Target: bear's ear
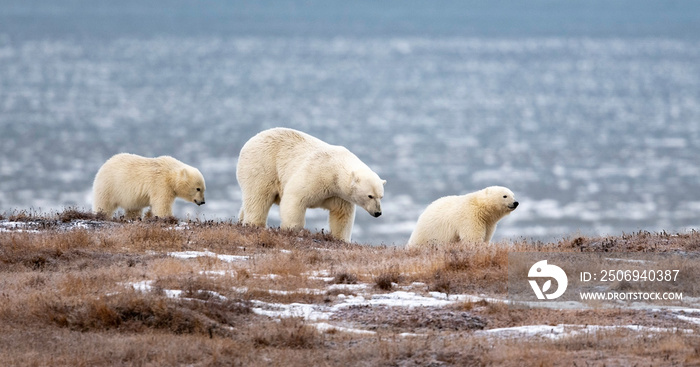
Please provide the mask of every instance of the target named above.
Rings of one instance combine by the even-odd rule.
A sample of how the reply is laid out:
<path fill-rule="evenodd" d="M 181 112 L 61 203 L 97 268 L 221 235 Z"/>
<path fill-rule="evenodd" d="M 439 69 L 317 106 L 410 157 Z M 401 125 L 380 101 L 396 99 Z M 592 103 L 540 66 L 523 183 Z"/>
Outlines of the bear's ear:
<path fill-rule="evenodd" d="M 186 180 L 188 177 L 188 173 L 186 168 L 182 168 L 180 172 L 180 178 L 183 178 L 181 179 Z"/>
<path fill-rule="evenodd" d="M 387 180 L 386 182 L 386 180 L 382 180 L 382 185 L 386 185 Z"/>

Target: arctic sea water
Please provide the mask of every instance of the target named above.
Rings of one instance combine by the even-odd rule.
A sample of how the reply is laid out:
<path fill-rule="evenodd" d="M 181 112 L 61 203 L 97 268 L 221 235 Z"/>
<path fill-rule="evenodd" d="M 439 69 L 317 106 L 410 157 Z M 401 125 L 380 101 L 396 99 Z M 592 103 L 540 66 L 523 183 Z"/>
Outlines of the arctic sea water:
<path fill-rule="evenodd" d="M 199 168 L 207 180 L 207 204 L 201 207 L 177 200 L 174 210 L 179 217 L 236 221 L 241 199 L 235 176 L 236 158 L 246 140 L 263 129 L 282 125 L 302 130 L 333 144 L 345 145 L 387 181 L 382 216 L 375 219 L 358 208 L 353 241 L 404 245 L 422 209 L 440 196 L 467 193 L 493 184 L 512 188 L 521 206 L 499 224 L 494 241 L 514 241 L 522 238 L 547 241 L 579 235 L 613 235 L 639 230 L 680 232 L 700 227 L 700 38 L 698 9 L 663 7 L 664 2 L 541 2 L 512 2 L 513 8 L 470 2 L 445 2 L 440 9 L 423 2 L 309 2 L 289 0 L 261 4 L 212 2 L 198 7 L 189 2 L 67 2 L 60 7 L 49 1 L 9 1 L 0 14 L 0 210 L 59 210 L 68 206 L 90 208 L 92 179 L 100 165 L 114 153 L 129 152 L 147 156 L 170 155 Z M 327 229 L 325 211 L 309 210 L 306 227 L 313 230 Z M 271 212 L 270 225 L 280 225 L 277 208 Z"/>

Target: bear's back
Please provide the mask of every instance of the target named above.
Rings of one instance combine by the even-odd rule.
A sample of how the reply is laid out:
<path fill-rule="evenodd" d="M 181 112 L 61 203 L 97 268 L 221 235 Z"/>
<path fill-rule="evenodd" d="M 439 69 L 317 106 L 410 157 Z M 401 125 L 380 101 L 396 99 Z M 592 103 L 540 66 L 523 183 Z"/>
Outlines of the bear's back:
<path fill-rule="evenodd" d="M 343 147 L 337 147 L 326 143 L 321 140 L 310 135 L 293 129 L 285 128 L 272 128 L 259 133 L 247 141 L 242 148 L 239 157 L 239 162 L 238 167 L 256 167 L 257 171 L 268 169 L 273 169 L 277 171 L 283 171 L 290 166 L 296 166 L 301 162 L 305 161 L 309 158 L 328 152 L 334 151 Z"/>
<path fill-rule="evenodd" d="M 295 130 L 287 128 L 274 128 L 261 132 L 249 140 L 244 147 L 242 151 L 246 149 L 246 146 L 253 147 L 260 147 L 271 153 L 276 155 L 283 154 L 283 155 L 292 154 L 296 156 L 302 155 L 305 153 L 322 149 L 328 148 L 330 145 L 317 138 L 305 133 Z"/>

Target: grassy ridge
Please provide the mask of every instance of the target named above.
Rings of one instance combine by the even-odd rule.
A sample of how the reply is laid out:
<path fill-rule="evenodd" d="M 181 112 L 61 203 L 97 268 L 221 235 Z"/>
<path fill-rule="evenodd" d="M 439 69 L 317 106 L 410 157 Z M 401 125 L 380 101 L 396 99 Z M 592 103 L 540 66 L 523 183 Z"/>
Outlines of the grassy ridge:
<path fill-rule="evenodd" d="M 181 224 L 174 219 L 129 222 L 112 220 L 70 209 L 56 214 L 18 212 L 1 215 L 0 237 L 0 359 L 9 365 L 305 365 L 476 365 L 503 364 L 570 365 L 581 358 L 596 364 L 668 365 L 700 363 L 700 326 L 659 311 L 613 309 L 567 311 L 513 309 L 499 302 L 485 300 L 456 302 L 440 307 L 357 306 L 344 308 L 319 321 L 302 315 L 282 318 L 260 314 L 272 305 L 314 305 L 325 310 L 352 296 L 388 295 L 393 292 L 474 294 L 503 299 L 506 291 L 508 253 L 514 251 L 589 251 L 698 252 L 700 233 L 694 232 L 679 235 L 640 233 L 604 238 L 575 237 L 548 244 L 521 241 L 508 245 L 476 246 L 465 244 L 444 248 L 406 250 L 399 247 L 341 243 L 322 233 L 284 231 L 246 227 L 230 222 L 196 221 Z M 634 325 L 671 331 L 651 333 L 612 328 L 555 339 L 536 337 L 488 337 L 483 330 L 538 324 L 551 325 Z M 185 259 L 172 255 L 188 251 L 208 251 L 209 255 Z M 232 255 L 233 261 L 212 254 Z"/>

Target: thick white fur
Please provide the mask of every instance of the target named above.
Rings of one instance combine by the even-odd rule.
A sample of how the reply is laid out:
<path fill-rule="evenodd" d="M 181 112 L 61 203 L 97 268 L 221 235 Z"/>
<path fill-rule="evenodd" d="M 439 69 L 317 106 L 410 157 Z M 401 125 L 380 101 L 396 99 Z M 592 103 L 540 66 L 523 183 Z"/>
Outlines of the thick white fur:
<path fill-rule="evenodd" d="M 518 204 L 512 191 L 504 187 L 498 186 L 492 186 L 482 190 L 459 196 L 448 196 L 438 199 L 429 205 L 420 216 L 413 232 L 408 242 L 408 247 L 415 247 L 427 245 L 452 243 L 461 241 L 476 243 L 489 243 L 495 231 L 497 222 L 515 209 Z"/>
<path fill-rule="evenodd" d="M 155 158 L 147 158 L 132 154 L 122 153 L 113 156 L 103 164 L 97 173 L 93 185 L 93 211 L 101 212 L 111 217 L 119 207 L 124 209 L 127 218 L 132 219 L 139 217 L 143 208 L 150 206 L 153 214 L 159 217 L 172 216 L 172 206 L 176 197 L 201 205 L 205 203 L 204 193 L 206 188 L 204 179 L 200 171 L 169 156 L 163 156 Z"/>
<path fill-rule="evenodd" d="M 329 211 L 329 225 L 331 234 L 336 238 L 350 242 L 355 214 L 355 205 L 359 205 L 375 217 L 381 215 L 381 200 L 384 194 L 384 181 L 356 156 L 344 147 L 331 145 L 303 132 L 285 128 L 274 128 L 261 132 L 252 138 L 242 147 L 237 167 L 237 178 L 242 191 L 242 207 L 239 214 L 239 220 L 244 224 L 260 226 L 266 225 L 270 207 L 274 204 L 280 205 L 281 227 L 285 229 L 302 229 L 305 224 L 305 213 L 307 208 L 323 208 Z"/>

